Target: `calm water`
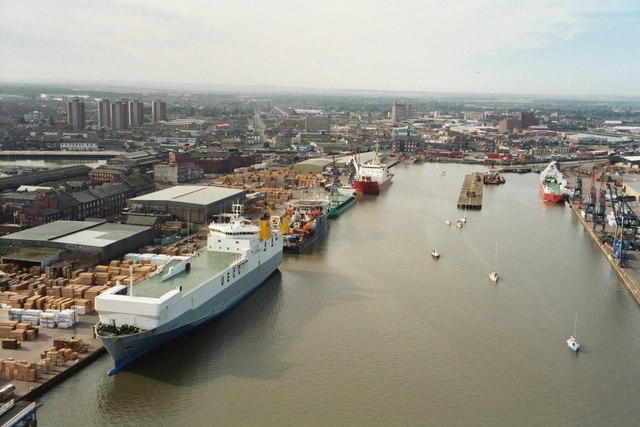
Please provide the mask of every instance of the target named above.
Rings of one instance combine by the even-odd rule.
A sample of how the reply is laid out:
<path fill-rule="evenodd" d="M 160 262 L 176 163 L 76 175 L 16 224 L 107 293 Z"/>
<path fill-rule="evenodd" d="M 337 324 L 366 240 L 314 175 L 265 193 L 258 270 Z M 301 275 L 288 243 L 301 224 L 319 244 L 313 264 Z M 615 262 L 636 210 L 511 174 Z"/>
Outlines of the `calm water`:
<path fill-rule="evenodd" d="M 462 230 L 443 224 L 462 215 L 455 206 L 463 175 L 482 168 L 473 166 L 425 164 L 396 166 L 394 183 L 383 195 L 366 197 L 336 221 L 312 253 L 285 258 L 279 273 L 231 313 L 147 356 L 113 378 L 104 374 L 113 365 L 107 356 L 44 396 L 39 418 L 42 425 L 448 425 L 566 425 L 627 426 L 640 424 L 640 309 L 566 206 L 554 206 L 539 201 L 536 174 L 506 175 L 507 185 L 486 188 L 482 211 L 467 211 L 468 223 Z M 564 341 L 572 331 L 576 311 L 578 315 L 577 339 L 583 344 L 579 355 L 569 351 Z M 496 241 L 501 280 L 496 286 L 487 277 L 494 265 Z M 436 262 L 428 254 L 436 245 L 442 254 Z"/>

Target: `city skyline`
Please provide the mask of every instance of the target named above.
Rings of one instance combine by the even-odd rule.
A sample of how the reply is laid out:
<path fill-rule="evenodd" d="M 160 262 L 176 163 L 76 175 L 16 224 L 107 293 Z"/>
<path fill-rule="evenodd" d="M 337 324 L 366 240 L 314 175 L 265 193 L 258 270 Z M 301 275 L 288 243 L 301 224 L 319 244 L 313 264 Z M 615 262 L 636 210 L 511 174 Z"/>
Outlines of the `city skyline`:
<path fill-rule="evenodd" d="M 418 2 L 404 0 L 391 4 L 377 1 L 342 3 L 333 0 L 320 4 L 287 0 L 264 3 L 250 0 L 220 4 L 196 0 L 178 3 L 142 1 L 134 2 L 114 1 L 85 4 L 74 0 L 21 2 L 10 0 L 0 4 L 0 80 L 4 82 L 72 81 L 137 82 L 193 85 L 298 87 L 323 90 L 368 90 L 453 93 L 484 93 L 571 96 L 595 95 L 640 96 L 640 85 L 633 72 L 640 67 L 636 46 L 640 43 L 640 6 L 631 1 L 554 2 L 546 0 L 511 2 L 498 0 L 458 1 L 454 4 L 444 4 L 429 0 Z"/>

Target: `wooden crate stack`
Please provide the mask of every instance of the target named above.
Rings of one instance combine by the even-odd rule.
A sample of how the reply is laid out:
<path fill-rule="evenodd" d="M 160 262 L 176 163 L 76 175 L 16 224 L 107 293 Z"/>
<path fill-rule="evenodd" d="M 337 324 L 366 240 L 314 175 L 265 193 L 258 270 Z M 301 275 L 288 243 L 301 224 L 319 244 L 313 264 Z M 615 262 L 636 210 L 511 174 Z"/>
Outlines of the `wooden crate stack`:
<path fill-rule="evenodd" d="M 63 366 L 67 360 L 74 360 L 78 359 L 78 352 L 68 348 L 60 347 L 62 348 L 51 347 L 43 352 L 41 355 L 41 359 L 49 359 L 53 361 L 56 366 Z"/>
<path fill-rule="evenodd" d="M 184 223 L 181 221 L 166 221 L 161 225 L 160 230 L 160 234 L 163 235 L 169 235 L 178 232 L 184 227 Z"/>
<path fill-rule="evenodd" d="M 9 320 L 10 321 L 4 320 L 0 322 L 0 338 L 15 339 L 19 341 L 34 340 L 38 337 L 39 333 L 38 329 L 34 327 L 31 322 L 21 322 Z"/>
<path fill-rule="evenodd" d="M 118 282 L 128 285 L 130 265 L 133 267 L 134 283 L 141 281 L 145 276 L 155 271 L 156 266 L 146 260 L 141 264 L 133 264 L 131 260 L 118 261 L 114 260 L 108 265 L 97 265 L 91 272 L 84 269 L 73 270 L 70 262 L 61 263 L 55 268 L 45 268 L 45 274 L 38 268 L 33 268 L 20 270 L 16 264 L 0 264 L 0 272 L 4 284 L 8 283 L 9 291 L 0 291 L 0 320 L 10 320 L 10 309 L 45 310 L 49 309 L 64 310 L 75 306 L 80 314 L 88 314 L 95 311 L 95 300 L 96 296 Z M 180 254 L 180 247 L 175 246 L 171 248 L 171 254 Z M 51 277 L 47 274 L 64 274 L 69 277 Z"/>
<path fill-rule="evenodd" d="M 0 359 L 0 375 L 4 378 L 14 380 L 33 382 L 41 378 L 42 371 L 42 367 L 40 363 L 33 362 L 29 362 L 22 360 L 17 361 L 12 358 L 8 358 L 6 359 Z"/>
<path fill-rule="evenodd" d="M 53 342 L 53 346 L 55 350 L 68 349 L 80 354 L 84 354 L 88 352 L 88 344 L 84 343 L 83 339 L 72 338 L 67 339 L 55 339 Z"/>

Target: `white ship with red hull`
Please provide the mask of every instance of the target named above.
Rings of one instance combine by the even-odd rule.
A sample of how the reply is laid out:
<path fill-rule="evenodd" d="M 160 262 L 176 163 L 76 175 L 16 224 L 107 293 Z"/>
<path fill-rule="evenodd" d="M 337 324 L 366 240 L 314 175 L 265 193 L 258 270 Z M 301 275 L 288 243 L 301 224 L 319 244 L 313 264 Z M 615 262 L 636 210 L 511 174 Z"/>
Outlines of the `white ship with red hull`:
<path fill-rule="evenodd" d="M 553 202 L 563 202 L 566 197 L 565 191 L 566 181 L 557 166 L 557 162 L 553 161 L 540 173 L 540 191 L 541 197 L 545 200 Z"/>
<path fill-rule="evenodd" d="M 378 194 L 389 186 L 394 175 L 391 173 L 386 165 L 381 163 L 377 153 L 371 163 L 359 164 L 355 158 L 351 158 L 351 164 L 355 169 L 356 174 L 352 184 L 357 193 L 366 194 Z"/>

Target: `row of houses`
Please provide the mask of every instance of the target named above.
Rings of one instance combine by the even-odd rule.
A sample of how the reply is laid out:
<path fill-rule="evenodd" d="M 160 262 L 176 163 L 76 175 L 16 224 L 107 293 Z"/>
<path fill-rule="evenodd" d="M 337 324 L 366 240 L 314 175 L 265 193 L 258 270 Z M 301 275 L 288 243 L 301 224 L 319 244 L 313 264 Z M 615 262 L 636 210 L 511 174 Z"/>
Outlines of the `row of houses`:
<path fill-rule="evenodd" d="M 130 199 L 154 191 L 154 182 L 147 175 L 136 175 L 127 177 L 122 177 L 122 181 L 114 184 L 105 184 L 86 190 L 67 193 L 61 192 L 51 189 L 39 189 L 35 191 L 19 191 L 0 194 L 0 205 L 5 222 L 10 222 L 17 225 L 21 228 L 36 226 L 59 220 L 71 220 L 82 221 L 88 218 L 103 218 L 121 212 Z"/>

